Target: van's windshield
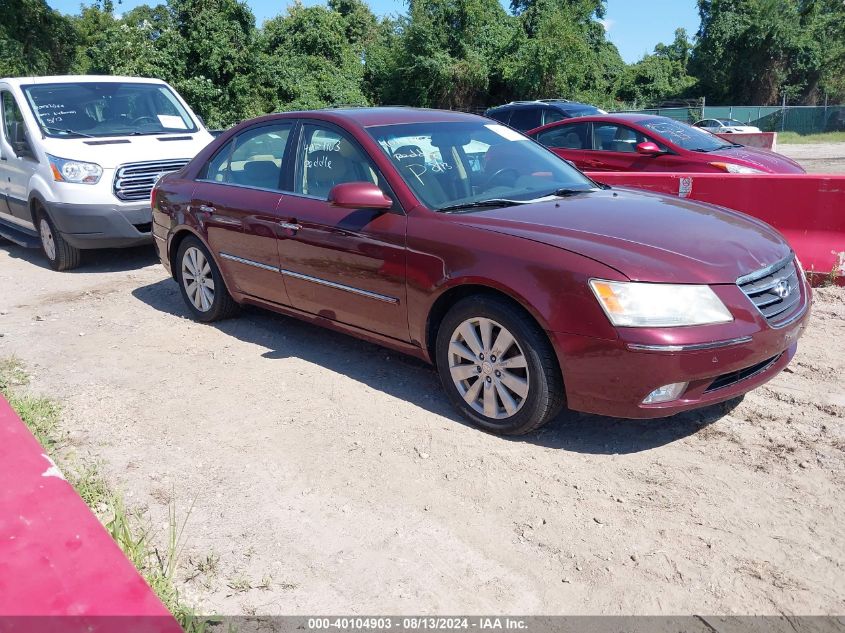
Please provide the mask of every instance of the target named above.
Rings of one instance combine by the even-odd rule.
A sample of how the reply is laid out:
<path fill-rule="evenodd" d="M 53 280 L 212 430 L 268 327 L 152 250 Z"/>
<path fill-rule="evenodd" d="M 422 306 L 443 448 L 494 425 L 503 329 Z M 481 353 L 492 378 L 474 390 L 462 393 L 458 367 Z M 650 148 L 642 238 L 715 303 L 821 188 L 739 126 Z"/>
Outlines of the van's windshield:
<path fill-rule="evenodd" d="M 153 83 L 83 82 L 77 83 L 36 84 L 21 87 L 43 133 L 53 137 L 98 137 L 160 134 L 198 131 L 197 127 L 185 108 L 167 86 Z"/>

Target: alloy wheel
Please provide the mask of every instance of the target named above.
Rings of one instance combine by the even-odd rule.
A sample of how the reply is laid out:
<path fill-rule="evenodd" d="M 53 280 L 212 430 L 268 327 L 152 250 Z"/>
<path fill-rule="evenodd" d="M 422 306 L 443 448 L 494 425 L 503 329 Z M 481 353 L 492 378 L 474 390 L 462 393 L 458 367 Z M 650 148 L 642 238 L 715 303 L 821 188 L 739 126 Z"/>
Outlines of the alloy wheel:
<path fill-rule="evenodd" d="M 450 373 L 455 386 L 462 397 L 474 410 L 488 418 L 501 420 L 511 417 L 519 411 L 526 401 L 529 391 L 528 363 L 522 349 L 511 333 L 499 323 L 485 317 L 474 317 L 466 320 L 457 327 L 451 336 L 448 355 Z"/>
<path fill-rule="evenodd" d="M 210 263 L 203 252 L 198 248 L 192 246 L 185 250 L 182 260 L 181 271 L 182 282 L 188 297 L 195 308 L 203 313 L 210 310 L 214 302 L 215 294 L 215 286 Z"/>

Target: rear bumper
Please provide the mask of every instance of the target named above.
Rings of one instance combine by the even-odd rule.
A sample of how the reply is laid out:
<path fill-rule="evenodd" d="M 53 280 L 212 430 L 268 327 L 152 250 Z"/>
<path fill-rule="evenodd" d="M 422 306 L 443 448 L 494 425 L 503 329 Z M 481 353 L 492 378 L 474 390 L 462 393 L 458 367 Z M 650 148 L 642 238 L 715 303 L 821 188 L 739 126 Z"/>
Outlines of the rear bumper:
<path fill-rule="evenodd" d="M 130 206 L 111 204 L 99 204 L 83 205 L 51 202 L 45 205 L 50 216 L 65 240 L 74 247 L 83 249 L 125 247 L 147 244 L 152 241 L 151 226 L 151 209 L 147 203 Z"/>
<path fill-rule="evenodd" d="M 810 312 L 808 300 L 794 321 L 782 328 L 774 328 L 764 325 L 754 334 L 743 333 L 734 344 L 718 345 L 709 349 L 671 352 L 661 351 L 631 350 L 629 342 L 622 339 L 610 340 L 550 332 L 550 336 L 561 361 L 569 409 L 615 417 L 643 419 L 665 417 L 684 411 L 719 403 L 739 396 L 769 381 L 791 361 L 797 349 L 797 341 L 806 326 Z M 642 401 L 656 388 L 678 382 L 689 382 L 688 386 L 678 399 L 666 403 L 643 405 Z"/>

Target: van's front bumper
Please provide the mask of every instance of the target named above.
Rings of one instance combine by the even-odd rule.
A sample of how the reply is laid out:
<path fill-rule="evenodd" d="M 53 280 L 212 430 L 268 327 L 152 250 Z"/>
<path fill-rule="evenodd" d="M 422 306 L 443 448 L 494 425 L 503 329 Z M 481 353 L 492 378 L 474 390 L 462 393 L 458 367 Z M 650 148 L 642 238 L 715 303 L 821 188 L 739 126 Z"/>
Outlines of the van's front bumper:
<path fill-rule="evenodd" d="M 145 201 L 136 205 L 102 204 L 73 204 L 52 202 L 45 205 L 51 218 L 64 239 L 72 246 L 83 249 L 128 247 L 152 243 L 151 224 L 152 220 L 150 204 Z"/>

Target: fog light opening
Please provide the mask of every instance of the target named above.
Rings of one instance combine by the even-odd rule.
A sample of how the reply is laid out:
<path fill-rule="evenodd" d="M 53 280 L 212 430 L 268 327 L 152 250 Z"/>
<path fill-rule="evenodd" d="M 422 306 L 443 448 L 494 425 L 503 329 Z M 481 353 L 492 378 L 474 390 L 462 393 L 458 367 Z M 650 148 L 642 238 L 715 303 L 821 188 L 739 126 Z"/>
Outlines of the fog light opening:
<path fill-rule="evenodd" d="M 664 385 L 652 391 L 642 402 L 644 404 L 654 404 L 667 402 L 677 399 L 683 392 L 686 388 L 688 384 L 687 382 L 681 382 Z"/>

